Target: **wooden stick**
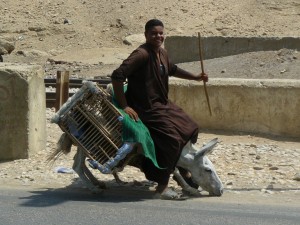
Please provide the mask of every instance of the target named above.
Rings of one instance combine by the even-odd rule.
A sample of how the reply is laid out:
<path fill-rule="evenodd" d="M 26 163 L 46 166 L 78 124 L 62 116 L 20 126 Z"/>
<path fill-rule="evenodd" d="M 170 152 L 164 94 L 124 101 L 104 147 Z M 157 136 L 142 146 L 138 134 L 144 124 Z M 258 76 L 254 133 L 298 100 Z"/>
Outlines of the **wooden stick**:
<path fill-rule="evenodd" d="M 202 50 L 201 39 L 200 32 L 198 32 L 199 46 L 199 51 L 200 61 L 202 73 L 204 74 L 204 70 L 203 59 Z M 208 106 L 210 114 L 211 117 L 212 115 L 211 107 L 210 105 L 209 98 L 206 86 L 206 82 L 204 81 L 203 80 L 204 88 L 205 93 Z"/>

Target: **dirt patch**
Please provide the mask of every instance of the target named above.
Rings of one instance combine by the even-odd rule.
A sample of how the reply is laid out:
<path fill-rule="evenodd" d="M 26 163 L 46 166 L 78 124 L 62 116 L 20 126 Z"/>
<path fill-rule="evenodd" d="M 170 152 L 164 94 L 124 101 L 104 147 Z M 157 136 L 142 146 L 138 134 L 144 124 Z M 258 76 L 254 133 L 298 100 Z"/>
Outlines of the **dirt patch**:
<path fill-rule="evenodd" d="M 299 79 L 300 63 L 300 54 L 297 50 L 282 49 L 278 51 L 263 51 L 246 53 L 213 59 L 208 60 L 204 60 L 204 64 L 205 72 L 212 78 L 232 78 L 255 79 Z M 192 72 L 197 73 L 201 72 L 200 62 L 192 62 L 190 63 L 185 63 L 177 64 L 181 67 Z"/>
<path fill-rule="evenodd" d="M 125 58 L 136 46 L 124 45 L 124 39 L 131 35 L 143 35 L 145 22 L 153 17 L 161 19 L 164 23 L 166 35 L 195 35 L 200 31 L 202 36 L 229 36 L 236 37 L 245 36 L 282 37 L 287 36 L 300 37 L 300 30 L 298 23 L 300 16 L 300 4 L 294 0 L 273 0 L 247 1 L 223 0 L 216 2 L 212 0 L 194 1 L 187 0 L 174 3 L 172 0 L 143 2 L 136 0 L 128 2 L 120 1 L 111 2 L 107 0 L 100 2 L 96 0 L 86 1 L 68 0 L 38 1 L 24 0 L 21 4 L 11 1 L 7 2 L 0 0 L 0 4 L 4 6 L 0 10 L 2 17 L 0 35 L 10 41 L 15 43 L 15 50 L 9 55 L 4 55 L 4 61 L 22 63 L 37 63 L 43 65 L 48 76 L 55 76 L 57 70 L 67 69 L 72 71 L 72 76 L 80 78 L 109 75 L 121 60 Z M 218 76 L 226 77 L 239 75 L 244 76 L 245 70 L 241 71 L 243 66 L 256 69 L 256 62 L 261 67 L 259 71 L 264 72 L 264 77 L 276 78 L 277 74 L 289 76 L 289 69 L 284 67 L 286 63 L 280 63 L 273 68 L 273 58 L 282 58 L 274 53 L 256 58 L 249 55 L 240 56 L 248 58 L 234 67 L 228 69 L 227 63 L 240 61 L 226 57 L 216 61 L 207 62 L 207 69 L 211 77 Z M 256 71 L 250 69 L 248 77 L 257 77 Z M 61 64 L 53 64 L 53 59 L 62 62 Z M 192 71 L 199 72 L 198 68 Z"/>

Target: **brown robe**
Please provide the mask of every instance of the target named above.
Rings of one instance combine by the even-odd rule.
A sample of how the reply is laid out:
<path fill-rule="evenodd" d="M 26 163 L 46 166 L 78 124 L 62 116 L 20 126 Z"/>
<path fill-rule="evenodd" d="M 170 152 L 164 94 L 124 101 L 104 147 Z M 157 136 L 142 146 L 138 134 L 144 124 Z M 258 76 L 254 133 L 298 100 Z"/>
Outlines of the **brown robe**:
<path fill-rule="evenodd" d="M 184 146 L 190 140 L 194 143 L 197 141 L 198 127 L 196 123 L 180 108 L 168 100 L 168 88 L 169 76 L 174 75 L 178 67 L 170 62 L 166 51 L 161 47 L 159 51 L 160 57 L 160 62 L 155 53 L 148 44 L 144 44 L 131 53 L 131 55 L 112 73 L 112 79 L 121 80 L 123 81 L 128 80 L 128 85 L 126 95 L 127 104 L 138 113 L 139 117 L 149 130 L 155 145 L 157 160 L 160 167 L 165 169 L 159 169 L 154 166 L 150 160 L 145 159 L 142 167 L 147 179 L 163 184 L 167 184 L 170 176 L 174 169 Z M 161 63 L 164 69 L 159 68 Z"/>

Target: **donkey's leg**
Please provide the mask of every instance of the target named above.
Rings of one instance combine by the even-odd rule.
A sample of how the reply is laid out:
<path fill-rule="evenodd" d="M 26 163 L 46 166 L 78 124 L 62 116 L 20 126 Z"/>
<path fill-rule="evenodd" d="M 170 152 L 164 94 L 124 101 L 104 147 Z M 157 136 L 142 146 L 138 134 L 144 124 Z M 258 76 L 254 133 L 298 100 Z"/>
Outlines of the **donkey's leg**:
<path fill-rule="evenodd" d="M 179 172 L 187 184 L 192 187 L 196 189 L 200 188 L 199 187 L 199 185 L 193 182 L 191 173 L 187 170 L 182 167 L 178 166 L 176 167 L 179 171 Z"/>
<path fill-rule="evenodd" d="M 78 175 L 83 182 L 87 187 L 89 189 L 94 193 L 99 193 L 103 191 L 103 189 L 100 189 L 99 186 L 95 185 L 96 181 L 95 183 L 92 182 L 96 180 L 97 180 L 93 175 L 91 176 L 93 180 L 90 180 L 87 174 L 88 173 L 90 173 L 89 175 L 91 175 L 91 172 L 87 172 L 85 171 L 89 169 L 87 168 L 86 167 L 85 162 L 85 158 L 86 158 L 83 151 L 79 146 L 77 149 L 77 152 L 74 157 L 73 169 Z"/>
<path fill-rule="evenodd" d="M 200 194 L 199 190 L 196 189 L 190 186 L 185 180 L 180 173 L 178 169 L 179 168 L 175 168 L 174 173 L 174 177 L 175 175 L 176 180 L 178 183 L 182 188 L 182 190 L 193 196 L 199 196 Z"/>
<path fill-rule="evenodd" d="M 91 172 L 86 166 L 85 162 L 83 160 L 82 165 L 82 169 L 84 173 L 92 183 L 96 186 L 97 186 L 102 189 L 106 189 L 106 187 L 105 183 L 106 182 L 100 181 L 96 178 L 95 177 Z"/>
<path fill-rule="evenodd" d="M 112 173 L 117 184 L 121 185 L 125 185 L 129 183 L 125 181 L 124 181 L 121 179 L 120 178 L 118 174 L 118 171 L 115 171 Z"/>
<path fill-rule="evenodd" d="M 114 170 L 112 174 L 113 174 L 114 178 L 119 185 L 124 185 L 128 184 L 128 182 L 121 180 L 118 174 L 118 172 L 124 171 L 123 170 L 126 165 L 129 165 L 140 169 L 141 168 L 142 158 L 141 153 L 137 153 L 140 152 L 142 152 L 141 145 L 142 144 L 136 143 L 135 143 L 133 147 L 134 148 L 131 153 L 126 156 L 126 159 L 122 166 L 115 170 Z"/>

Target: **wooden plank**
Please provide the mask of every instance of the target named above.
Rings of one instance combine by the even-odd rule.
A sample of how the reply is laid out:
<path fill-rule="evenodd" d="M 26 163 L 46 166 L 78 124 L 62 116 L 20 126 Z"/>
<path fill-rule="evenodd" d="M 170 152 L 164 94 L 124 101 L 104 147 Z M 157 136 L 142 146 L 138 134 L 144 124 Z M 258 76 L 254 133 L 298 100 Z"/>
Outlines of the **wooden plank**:
<path fill-rule="evenodd" d="M 84 79 L 86 80 L 99 83 L 103 84 L 107 84 L 111 83 L 111 79 L 109 78 L 104 78 L 102 79 Z M 71 78 L 70 80 L 69 78 L 69 83 L 75 83 L 82 84 L 83 79 L 77 79 Z M 54 78 L 45 78 L 44 81 L 46 83 L 56 83 L 56 79 Z"/>
<path fill-rule="evenodd" d="M 46 99 L 46 106 L 47 108 L 51 108 L 55 107 L 56 99 Z"/>
<path fill-rule="evenodd" d="M 69 96 L 69 71 L 57 71 L 56 86 L 56 102 L 55 107 L 56 113 L 60 108 L 67 100 Z"/>
<path fill-rule="evenodd" d="M 56 92 L 46 92 L 46 99 L 56 99 Z M 69 91 L 69 96 L 67 97 L 71 97 L 74 93 L 70 92 Z"/>

